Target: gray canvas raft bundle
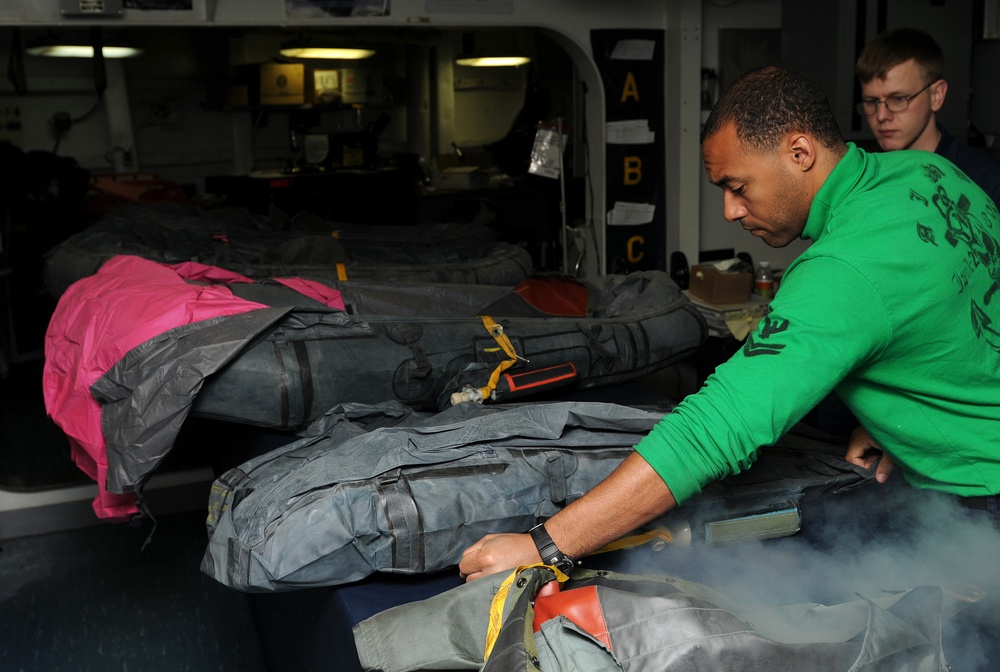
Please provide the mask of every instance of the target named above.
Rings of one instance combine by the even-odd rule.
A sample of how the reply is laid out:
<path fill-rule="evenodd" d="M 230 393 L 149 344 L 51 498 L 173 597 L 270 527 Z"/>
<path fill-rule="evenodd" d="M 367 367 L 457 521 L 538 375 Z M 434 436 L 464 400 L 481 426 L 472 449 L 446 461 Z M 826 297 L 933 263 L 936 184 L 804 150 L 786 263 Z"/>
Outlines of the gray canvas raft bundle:
<path fill-rule="evenodd" d="M 463 404 L 431 417 L 396 413 L 401 422 L 369 431 L 354 427 L 342 409 L 323 419 L 330 430 L 322 435 L 292 443 L 226 472 L 213 485 L 209 506 L 209 544 L 201 569 L 225 585 L 248 592 L 277 591 L 352 582 L 376 572 L 411 574 L 429 573 L 455 565 L 462 550 L 488 533 L 525 531 L 594 487 L 631 453 L 633 447 L 663 416 L 666 411 L 592 402 L 553 402 L 527 405 L 487 406 Z M 806 498 L 848 490 L 867 480 L 867 472 L 831 456 L 844 448 L 790 435 L 761 453 L 757 475 L 749 480 L 724 482 L 678 510 L 677 528 L 692 529 L 698 542 L 715 542 L 709 531 L 713 524 L 749 522 L 747 536 L 758 533 L 756 522 L 778 511 L 783 518 Z M 797 526 L 765 529 L 755 539 L 793 534 Z"/>
<path fill-rule="evenodd" d="M 237 207 L 213 211 L 178 205 L 130 205 L 118 208 L 87 229 L 64 240 L 47 253 L 44 270 L 45 288 L 58 299 L 73 282 L 95 273 L 107 260 L 119 255 L 132 255 L 167 264 L 193 261 L 230 270 L 255 279 L 292 276 L 310 277 L 321 280 L 368 279 L 510 286 L 528 277 L 534 269 L 531 257 L 525 249 L 497 240 L 492 231 L 482 226 L 467 226 L 463 233 L 458 225 L 446 223 L 411 226 L 385 226 L 335 225 L 308 214 L 287 219 L 277 212 L 267 219 Z"/>
<path fill-rule="evenodd" d="M 911 672 L 944 672 L 948 670 L 941 644 L 941 622 L 967 606 L 937 587 L 926 586 L 834 605 L 800 604 L 778 606 L 741 604 L 701 584 L 670 577 L 636 576 L 603 571 L 575 570 L 559 590 L 555 590 L 553 569 L 539 566 L 511 574 L 497 574 L 456 588 L 423 601 L 394 607 L 357 624 L 353 629 L 362 669 L 373 671 L 462 670 L 541 672 L 603 672 L 681 670 L 688 672 L 716 672 L 720 670 L 757 670 L 769 672 L 892 670 Z"/>
<path fill-rule="evenodd" d="M 452 403 L 452 395 L 468 388 L 493 401 L 548 391 L 555 387 L 584 389 L 621 383 L 654 373 L 695 352 L 708 335 L 704 319 L 665 272 L 649 271 L 627 275 L 609 275 L 581 282 L 560 278 L 531 278 L 521 285 L 539 284 L 546 295 L 560 297 L 572 291 L 581 293 L 583 306 L 577 314 L 546 313 L 509 288 L 478 285 L 432 284 L 407 285 L 359 281 L 333 284 L 342 294 L 349 316 L 334 316 L 298 311 L 207 382 L 193 409 L 200 416 L 288 429 L 303 427 L 335 404 L 347 401 L 370 403 L 395 400 L 412 407 L 444 409 Z M 233 294 L 271 306 L 287 305 L 289 290 L 274 284 L 232 284 Z M 254 404 L 245 404 L 247 391 L 254 390 Z"/>
<path fill-rule="evenodd" d="M 506 288 L 456 285 L 395 285 L 357 282 L 337 284 L 350 311 L 334 311 L 324 306 L 290 307 L 292 302 L 308 306 L 309 300 L 278 284 L 231 284 L 232 293 L 270 306 L 283 313 L 249 324 L 261 310 L 174 329 L 131 350 L 95 382 L 92 391 L 103 407 L 101 421 L 107 447 L 109 492 L 136 492 L 170 450 L 186 415 L 285 430 L 300 430 L 341 402 L 376 404 L 392 400 L 420 410 L 447 408 L 451 395 L 467 387 L 479 389 L 488 385 L 495 372 L 506 365 L 489 398 L 498 401 L 564 386 L 568 389 L 589 389 L 633 380 L 671 365 L 695 351 L 706 338 L 705 321 L 664 272 L 647 272 L 623 276 L 607 276 L 583 283 L 590 307 L 586 317 L 543 315 Z M 509 356 L 476 312 L 490 310 L 517 358 Z"/>
<path fill-rule="evenodd" d="M 247 462 L 218 477 L 211 490 L 208 521 L 210 541 L 201 569 L 223 584 L 249 592 L 283 590 L 353 582 L 377 571 L 408 574 L 430 573 L 455 564 L 462 548 L 489 532 L 522 530 L 582 495 L 611 472 L 664 413 L 605 404 L 554 403 L 503 407 L 462 404 L 411 426 L 381 427 L 343 441 L 344 422 L 328 420 L 338 434 L 298 441 Z"/>
<path fill-rule="evenodd" d="M 289 217 L 272 207 L 268 220 L 268 227 L 283 231 L 319 233 L 333 237 L 358 249 L 366 249 L 370 245 L 376 248 L 387 245 L 420 249 L 467 244 L 474 246 L 482 242 L 499 240 L 496 229 L 487 224 L 496 216 L 488 211 L 473 221 L 462 220 L 400 225 L 381 223 L 377 225 L 330 221 L 306 211 L 301 211 Z M 487 208 L 487 203 L 481 203 L 482 208 Z"/>
<path fill-rule="evenodd" d="M 123 254 L 77 282 L 61 297 L 46 334 L 46 364 L 43 377 L 47 411 L 79 448 L 75 455 L 105 494 L 134 496 L 169 452 L 189 415 L 287 431 L 300 431 L 339 403 L 396 401 L 419 410 L 446 408 L 458 397 L 493 402 L 563 388 L 568 391 L 612 385 L 654 373 L 695 352 L 707 335 L 704 319 L 665 273 L 654 271 L 577 281 L 561 277 L 532 278 L 512 287 L 422 283 L 322 282 L 296 277 L 257 282 L 218 268 L 186 264 L 171 266 Z M 117 518 L 124 516 L 117 504 L 98 508 Z"/>

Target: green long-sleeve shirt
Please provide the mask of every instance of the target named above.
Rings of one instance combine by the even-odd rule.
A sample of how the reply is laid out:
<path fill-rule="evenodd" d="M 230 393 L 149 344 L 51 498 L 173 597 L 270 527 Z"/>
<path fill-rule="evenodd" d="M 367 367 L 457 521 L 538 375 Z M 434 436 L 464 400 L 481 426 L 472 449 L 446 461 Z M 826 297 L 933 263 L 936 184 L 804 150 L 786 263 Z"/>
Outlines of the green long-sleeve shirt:
<path fill-rule="evenodd" d="M 699 492 L 703 484 L 749 467 L 759 447 L 773 442 L 835 388 L 871 435 L 889 454 L 911 484 L 967 497 L 1000 493 L 1000 260 L 1000 220 L 994 202 L 951 163 L 932 153 L 914 150 L 871 154 L 851 145 L 816 196 L 802 237 L 815 242 L 788 267 L 769 313 L 738 353 L 716 371 L 697 394 L 690 395 L 635 447 L 681 501 Z"/>

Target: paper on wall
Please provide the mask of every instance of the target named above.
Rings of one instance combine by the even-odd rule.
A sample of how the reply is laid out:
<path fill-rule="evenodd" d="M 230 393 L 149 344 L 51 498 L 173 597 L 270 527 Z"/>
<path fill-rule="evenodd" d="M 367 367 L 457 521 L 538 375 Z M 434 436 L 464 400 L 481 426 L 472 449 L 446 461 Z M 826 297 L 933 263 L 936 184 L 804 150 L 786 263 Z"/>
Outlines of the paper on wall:
<path fill-rule="evenodd" d="M 615 226 L 631 226 L 645 224 L 652 222 L 655 214 L 655 205 L 642 203 L 633 203 L 619 201 L 615 203 L 614 207 L 608 214 L 608 225 Z"/>
<path fill-rule="evenodd" d="M 655 132 L 649 130 L 648 120 L 644 119 L 610 122 L 606 123 L 606 144 L 652 144 L 655 139 Z"/>
<path fill-rule="evenodd" d="M 642 60 L 649 61 L 653 59 L 653 55 L 656 43 L 652 40 L 628 39 L 621 40 L 616 43 L 611 55 L 611 60 Z"/>

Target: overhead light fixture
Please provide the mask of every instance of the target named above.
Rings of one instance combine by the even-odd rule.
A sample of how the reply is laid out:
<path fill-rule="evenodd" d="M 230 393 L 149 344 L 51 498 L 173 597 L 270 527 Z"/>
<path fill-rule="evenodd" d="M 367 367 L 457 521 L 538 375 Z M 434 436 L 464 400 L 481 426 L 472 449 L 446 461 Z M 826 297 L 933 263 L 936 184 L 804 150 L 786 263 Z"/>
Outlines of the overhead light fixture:
<path fill-rule="evenodd" d="M 358 60 L 368 58 L 374 55 L 376 51 L 369 49 L 329 47 L 288 47 L 280 49 L 280 54 L 288 58 L 311 59 L 344 60 Z"/>
<path fill-rule="evenodd" d="M 93 46 L 63 44 L 25 48 L 28 54 L 37 56 L 83 58 L 91 58 L 95 55 Z M 101 52 L 105 58 L 128 58 L 140 55 L 144 51 L 135 47 L 104 45 Z"/>
<path fill-rule="evenodd" d="M 279 53 L 282 57 L 298 59 L 357 60 L 369 58 L 376 54 L 375 50 L 363 47 L 358 47 L 353 40 L 343 40 L 333 37 L 302 36 L 297 39 L 281 45 Z"/>
<path fill-rule="evenodd" d="M 471 67 L 514 67 L 526 64 L 530 62 L 530 58 L 523 56 L 471 56 L 463 56 L 456 59 L 456 64 Z"/>
<path fill-rule="evenodd" d="M 487 49 L 477 47 L 474 34 L 470 32 L 463 34 L 463 51 L 456 59 L 455 63 L 462 66 L 473 67 L 516 67 L 530 63 L 530 58 L 518 53 L 516 49 L 494 47 Z"/>
<path fill-rule="evenodd" d="M 26 41 L 25 52 L 34 56 L 80 58 L 93 58 L 95 53 L 94 46 L 84 40 L 72 39 L 62 39 L 52 33 Z M 136 46 L 117 42 L 102 44 L 101 51 L 104 58 L 129 58 L 143 54 L 143 49 Z"/>

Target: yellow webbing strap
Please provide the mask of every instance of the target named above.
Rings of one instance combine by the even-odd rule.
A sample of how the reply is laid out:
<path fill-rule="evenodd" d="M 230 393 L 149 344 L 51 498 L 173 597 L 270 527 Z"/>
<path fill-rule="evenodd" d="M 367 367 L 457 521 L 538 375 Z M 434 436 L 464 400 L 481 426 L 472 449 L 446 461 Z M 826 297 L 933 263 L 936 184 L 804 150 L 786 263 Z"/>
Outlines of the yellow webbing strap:
<path fill-rule="evenodd" d="M 554 572 L 557 581 L 561 584 L 568 580 L 568 576 L 556 567 L 537 563 L 532 565 L 520 566 L 512 572 L 502 583 L 491 603 L 489 620 L 484 653 L 484 663 L 488 660 L 501 629 L 505 603 L 511 587 L 518 575 L 525 570 L 537 567 L 548 567 Z"/>
<path fill-rule="evenodd" d="M 634 548 L 641 545 L 659 540 L 665 543 L 669 543 L 673 541 L 672 533 L 668 530 L 663 528 L 656 528 L 649 531 L 623 537 L 604 546 L 594 551 L 589 555 Z"/>
<path fill-rule="evenodd" d="M 510 358 L 501 362 L 492 373 L 486 386 L 478 389 L 483 399 L 488 399 L 492 394 L 496 387 L 503 372 L 516 363 L 519 358 L 514 349 L 502 326 L 496 322 L 489 316 L 479 316 L 487 330 L 507 356 Z"/>
<path fill-rule="evenodd" d="M 347 281 L 347 275 L 345 263 L 339 262 L 336 265 L 337 276 L 338 280 L 343 281 Z"/>
<path fill-rule="evenodd" d="M 339 239 L 341 233 L 339 230 L 335 230 L 331 232 L 331 236 L 335 239 Z"/>

